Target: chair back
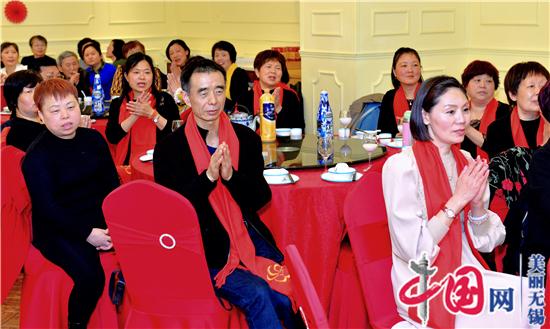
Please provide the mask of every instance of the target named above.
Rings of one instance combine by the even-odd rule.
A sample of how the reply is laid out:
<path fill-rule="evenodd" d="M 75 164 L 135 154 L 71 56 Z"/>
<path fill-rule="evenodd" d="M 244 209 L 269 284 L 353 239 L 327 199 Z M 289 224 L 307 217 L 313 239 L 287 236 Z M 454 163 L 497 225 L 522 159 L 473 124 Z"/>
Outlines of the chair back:
<path fill-rule="evenodd" d="M 192 204 L 180 194 L 150 181 L 137 180 L 120 186 L 105 198 L 103 205 L 103 211 L 124 276 L 131 309 L 142 315 L 140 323 L 127 322 L 127 326 L 218 327 L 227 325 L 227 317 L 214 293 L 204 254 L 198 219 Z M 166 322 L 166 318 L 172 318 L 175 322 Z M 220 314 L 225 315 L 225 319 L 220 319 Z M 163 322 L 156 321 L 160 318 L 164 318 Z"/>
<path fill-rule="evenodd" d="M 373 130 L 377 128 L 380 106 L 384 94 L 378 93 L 372 93 L 364 96 L 356 100 L 350 105 L 349 110 L 350 114 L 352 118 L 352 121 L 350 126 L 353 133 L 353 129 L 357 128 L 365 130 Z"/>
<path fill-rule="evenodd" d="M 300 310 L 302 317 L 308 328 L 328 328 L 328 321 L 325 313 L 308 271 L 298 250 L 295 245 L 291 244 L 285 248 L 286 254 L 286 265 L 287 265 L 292 279 L 293 293 Z"/>
<path fill-rule="evenodd" d="M 362 111 L 359 115 L 352 120 L 351 127 L 351 131 L 357 130 L 376 130 L 378 126 L 378 121 L 381 107 L 381 103 L 377 102 L 369 102 L 365 103 Z"/>
<path fill-rule="evenodd" d="M 2 290 L 1 297 L 3 302 L 7 296 L 19 274 L 24 263 L 29 249 L 31 238 L 31 205 L 30 198 L 21 169 L 21 160 L 26 153 L 12 146 L 6 146 L 1 148 L 1 201 L 2 205 L 1 212 L 1 260 L 2 272 L 1 276 L 2 284 Z"/>
<path fill-rule="evenodd" d="M 371 171 L 362 178 L 354 189 L 347 196 L 344 205 L 344 218 L 359 274 L 369 320 L 373 328 L 389 328 L 402 320 L 398 314 L 391 283 L 392 251 L 387 217 L 382 189 L 381 173 Z"/>

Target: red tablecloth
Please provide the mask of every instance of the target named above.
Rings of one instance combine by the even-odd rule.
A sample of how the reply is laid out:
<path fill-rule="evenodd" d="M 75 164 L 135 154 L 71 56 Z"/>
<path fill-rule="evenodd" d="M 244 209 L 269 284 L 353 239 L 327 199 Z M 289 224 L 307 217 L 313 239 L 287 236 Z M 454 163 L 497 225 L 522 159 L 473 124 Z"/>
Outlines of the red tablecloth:
<path fill-rule="evenodd" d="M 343 214 L 343 205 L 346 195 L 352 188 L 354 183 L 338 183 L 326 182 L 320 178 L 323 169 L 307 169 L 305 170 L 292 170 L 293 174 L 298 175 L 300 179 L 296 184 L 288 185 L 271 185 L 272 195 L 272 201 L 260 211 L 260 216 L 272 232 L 280 248 L 284 248 L 287 244 L 295 244 L 299 250 L 309 271 L 325 310 L 329 309 L 332 290 L 342 240 L 345 234 Z M 153 180 L 153 167 L 152 162 L 142 162 L 136 158 L 131 164 L 133 168 L 133 178 Z M 373 161 L 373 166 L 370 170 L 380 171 L 388 155 L 378 159 Z M 359 171 L 367 167 L 367 163 L 362 163 L 355 166 Z M 397 150 L 388 148 L 388 154 L 393 154 Z"/>

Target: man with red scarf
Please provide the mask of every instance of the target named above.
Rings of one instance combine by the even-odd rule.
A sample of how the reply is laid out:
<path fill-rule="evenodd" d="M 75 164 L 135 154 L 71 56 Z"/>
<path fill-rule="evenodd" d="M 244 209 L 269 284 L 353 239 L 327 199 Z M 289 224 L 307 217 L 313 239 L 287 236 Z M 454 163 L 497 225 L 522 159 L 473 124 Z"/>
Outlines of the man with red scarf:
<path fill-rule="evenodd" d="M 180 193 L 191 201 L 197 212 L 207 261 L 216 294 L 243 310 L 250 328 L 281 328 L 281 319 L 287 329 L 295 327 L 295 315 L 290 297 L 290 278 L 285 267 L 280 265 L 284 258 L 277 247 L 270 232 L 257 215 L 257 211 L 271 200 L 271 191 L 263 176 L 263 162 L 260 139 L 253 131 L 242 125 L 232 124 L 223 110 L 225 101 L 225 73 L 222 67 L 210 60 L 200 57 L 193 57 L 183 68 L 181 82 L 185 101 L 193 109 L 185 124 L 158 144 L 155 149 L 154 166 L 155 181 Z"/>

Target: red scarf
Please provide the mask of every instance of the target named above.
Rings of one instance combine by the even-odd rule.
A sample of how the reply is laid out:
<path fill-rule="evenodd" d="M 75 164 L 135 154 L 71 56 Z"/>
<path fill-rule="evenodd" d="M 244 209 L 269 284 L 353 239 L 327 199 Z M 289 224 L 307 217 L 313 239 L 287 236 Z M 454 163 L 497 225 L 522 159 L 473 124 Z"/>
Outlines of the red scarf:
<path fill-rule="evenodd" d="M 480 121 L 479 131 L 481 132 L 483 136 L 486 136 L 488 127 L 491 123 L 495 121 L 496 117 L 496 114 L 498 106 L 498 102 L 494 97 L 486 106 L 482 117 Z M 478 155 L 484 159 L 489 159 L 488 154 L 482 150 L 479 146 L 476 146 L 477 151 L 477 155 Z"/>
<path fill-rule="evenodd" d="M 126 136 L 122 138 L 116 146 L 114 157 L 115 165 L 123 165 L 127 155 L 129 142 L 131 141 L 130 149 L 131 155 L 136 156 L 142 155 L 149 149 L 153 148 L 156 143 L 156 126 L 150 119 L 143 117 L 139 117 L 131 129 L 127 132 Z M 127 98 L 125 97 L 121 105 L 119 115 L 119 125 L 130 116 L 130 112 L 127 109 Z M 149 103 L 154 110 L 156 107 L 156 101 L 152 93 L 149 99 Z M 134 99 L 134 95 L 133 91 L 130 91 L 129 96 L 130 99 Z"/>
<path fill-rule="evenodd" d="M 215 285 L 219 288 L 224 285 L 227 277 L 237 268 L 245 269 L 264 279 L 273 289 L 290 296 L 291 292 L 290 277 L 286 267 L 266 258 L 256 256 L 254 245 L 243 222 L 243 216 L 239 206 L 220 179 L 216 182 L 216 186 L 209 196 L 208 199 L 213 209 L 229 236 L 230 240 L 230 250 L 228 260 L 225 265 L 215 277 Z M 194 115 L 189 115 L 185 128 L 185 133 L 197 170 L 199 174 L 208 169 L 211 156 L 204 141 L 199 132 Z M 239 169 L 239 141 L 226 114 L 222 113 L 219 119 L 218 135 L 220 143 L 226 142 L 230 149 L 232 165 L 235 171 Z"/>
<path fill-rule="evenodd" d="M 406 97 L 404 90 L 402 86 L 401 86 L 396 90 L 395 94 L 393 104 L 394 115 L 398 124 L 398 119 L 402 117 L 406 111 L 410 110 L 409 103 Z M 414 93 L 415 97 L 416 96 L 421 84 L 418 82 Z"/>
<path fill-rule="evenodd" d="M 259 80 L 255 80 L 253 86 L 253 96 L 254 116 L 259 115 L 260 111 L 260 98 L 264 92 L 263 91 L 260 85 Z M 284 94 L 283 90 L 287 90 L 291 91 L 296 94 L 296 92 L 286 84 L 281 82 L 278 82 L 276 88 L 279 87 L 282 89 L 280 93 L 279 102 L 278 106 L 282 106 L 283 102 L 283 94 Z M 275 118 L 277 115 L 277 113 L 275 113 Z"/>
<path fill-rule="evenodd" d="M 529 148 L 529 146 L 523 130 L 519 116 L 518 109 L 516 105 L 511 114 L 511 123 L 512 135 L 514 142 L 514 146 L 517 146 Z M 545 120 L 539 117 L 539 126 L 537 132 L 536 142 L 538 146 L 542 145 L 543 141 L 544 128 L 544 124 Z"/>
<path fill-rule="evenodd" d="M 452 195 L 451 187 L 437 147 L 431 141 L 416 141 L 413 145 L 413 151 L 423 183 L 427 212 L 427 216 L 430 220 L 441 210 Z M 448 273 L 452 273 L 461 265 L 462 241 L 460 216 L 458 213 L 444 238 L 439 243 L 439 255 L 431 266 L 437 266 L 439 271 L 430 278 L 431 281 L 441 281 Z M 454 328 L 455 322 L 455 316 L 446 310 L 443 301 L 445 295 L 441 293 L 429 301 L 430 316 L 428 326 L 435 328 Z M 458 143 L 450 147 L 456 162 L 457 175 L 469 163 L 460 150 Z M 477 260 L 486 268 L 488 267 L 478 251 L 473 246 L 468 227 L 465 222 L 465 230 L 469 246 Z M 417 307 L 409 307 L 409 314 L 410 318 L 421 323 L 417 315 Z M 463 210 L 464 214 L 468 214 L 469 208 L 468 204 Z"/>

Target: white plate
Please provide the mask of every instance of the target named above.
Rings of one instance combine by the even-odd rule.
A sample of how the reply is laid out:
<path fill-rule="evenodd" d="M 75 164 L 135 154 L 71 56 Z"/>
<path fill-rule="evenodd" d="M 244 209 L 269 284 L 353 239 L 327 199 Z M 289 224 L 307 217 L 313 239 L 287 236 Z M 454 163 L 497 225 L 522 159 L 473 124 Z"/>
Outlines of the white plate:
<path fill-rule="evenodd" d="M 264 175 L 264 177 L 269 185 L 279 185 L 290 184 L 292 183 L 288 177 L 287 175 L 279 176 L 272 176 Z M 300 178 L 296 175 L 292 174 L 291 175 L 294 181 L 294 183 L 298 182 Z"/>
<path fill-rule="evenodd" d="M 393 148 L 401 148 L 403 147 L 403 143 L 402 140 L 394 140 L 390 142 L 385 145 Z"/>
<path fill-rule="evenodd" d="M 326 172 L 321 175 L 321 178 L 326 181 L 333 182 L 351 182 L 353 181 L 345 177 L 342 177 L 342 175 L 330 173 L 331 172 Z M 358 172 L 356 174 L 356 181 L 360 179 L 360 178 L 364 175 Z"/>
<path fill-rule="evenodd" d="M 140 155 L 139 160 L 143 162 L 152 161 L 153 159 L 153 154 L 146 154 L 141 156 Z"/>

